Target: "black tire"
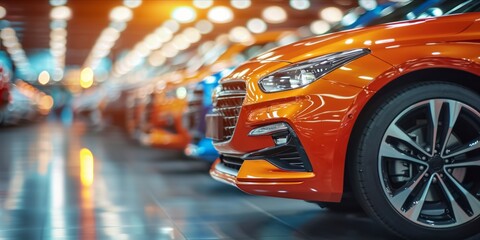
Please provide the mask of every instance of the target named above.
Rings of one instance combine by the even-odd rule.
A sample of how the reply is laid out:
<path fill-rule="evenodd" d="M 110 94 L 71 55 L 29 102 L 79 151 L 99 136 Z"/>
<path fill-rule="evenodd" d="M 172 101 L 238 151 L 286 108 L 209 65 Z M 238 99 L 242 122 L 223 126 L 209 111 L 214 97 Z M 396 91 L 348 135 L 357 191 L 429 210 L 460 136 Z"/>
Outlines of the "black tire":
<path fill-rule="evenodd" d="M 350 143 L 349 156 L 351 183 L 356 197 L 363 209 L 387 228 L 403 238 L 414 239 L 462 239 L 480 232 L 480 167 L 477 160 L 471 161 L 472 157 L 480 158 L 480 149 L 477 145 L 478 141 L 467 142 L 480 138 L 480 96 L 474 92 L 457 84 L 442 82 L 425 82 L 408 86 L 389 94 L 363 125 L 356 126 L 357 134 Z M 462 153 L 460 146 L 467 147 L 468 151 Z M 453 127 L 449 130 L 449 122 L 453 122 Z"/>

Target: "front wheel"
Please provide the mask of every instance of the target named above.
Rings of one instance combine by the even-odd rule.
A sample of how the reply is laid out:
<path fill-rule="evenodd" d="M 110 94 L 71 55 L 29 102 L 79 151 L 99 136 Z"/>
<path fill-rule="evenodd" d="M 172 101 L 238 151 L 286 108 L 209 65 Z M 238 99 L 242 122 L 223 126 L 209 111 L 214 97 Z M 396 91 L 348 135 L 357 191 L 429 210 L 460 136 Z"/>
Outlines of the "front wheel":
<path fill-rule="evenodd" d="M 379 106 L 366 124 L 362 126 L 358 139 L 354 140 L 351 158 L 352 170 L 352 185 L 358 200 L 367 212 L 391 230 L 403 237 L 415 239 L 460 239 L 479 233 L 480 221 L 480 97 L 475 93 L 459 85 L 440 82 L 430 82 L 417 84 L 395 92 Z"/>

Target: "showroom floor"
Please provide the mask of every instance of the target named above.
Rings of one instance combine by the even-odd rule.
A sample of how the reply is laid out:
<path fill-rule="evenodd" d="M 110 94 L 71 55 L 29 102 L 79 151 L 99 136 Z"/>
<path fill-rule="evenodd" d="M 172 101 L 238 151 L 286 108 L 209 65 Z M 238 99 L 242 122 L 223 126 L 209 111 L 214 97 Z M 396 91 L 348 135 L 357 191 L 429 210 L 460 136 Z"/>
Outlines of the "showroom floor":
<path fill-rule="evenodd" d="M 320 208 L 313 204 L 301 201 L 247 195 L 234 188 L 212 180 L 208 174 L 208 165 L 200 161 L 186 159 L 177 153 L 139 146 L 129 139 L 119 130 L 111 129 L 100 132 L 89 132 L 83 124 L 75 123 L 69 128 L 53 122 L 47 122 L 28 126 L 0 129 L 0 239 L 204 239 L 395 239 L 361 213 L 337 214 Z"/>

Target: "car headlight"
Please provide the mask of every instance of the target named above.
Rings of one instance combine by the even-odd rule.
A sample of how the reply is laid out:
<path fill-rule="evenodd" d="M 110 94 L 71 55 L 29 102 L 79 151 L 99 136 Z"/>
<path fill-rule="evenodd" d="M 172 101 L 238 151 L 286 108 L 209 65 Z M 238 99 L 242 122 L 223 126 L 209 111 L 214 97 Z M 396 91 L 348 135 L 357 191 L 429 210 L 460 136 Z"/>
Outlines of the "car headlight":
<path fill-rule="evenodd" d="M 358 58 L 370 53 L 370 49 L 352 49 L 354 50 L 343 51 L 325 55 L 297 63 L 278 70 L 262 78 L 259 82 L 261 89 L 265 92 L 276 92 L 298 88 L 309 84 L 322 77 L 332 71 Z"/>

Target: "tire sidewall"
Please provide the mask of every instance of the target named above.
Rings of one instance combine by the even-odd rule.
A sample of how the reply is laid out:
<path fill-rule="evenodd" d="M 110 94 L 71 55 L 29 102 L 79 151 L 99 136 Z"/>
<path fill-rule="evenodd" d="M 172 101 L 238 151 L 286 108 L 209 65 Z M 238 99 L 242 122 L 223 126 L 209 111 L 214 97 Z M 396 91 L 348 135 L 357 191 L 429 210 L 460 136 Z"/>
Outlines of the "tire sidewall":
<path fill-rule="evenodd" d="M 408 220 L 404 217 L 391 205 L 384 192 L 378 171 L 378 155 L 381 143 L 387 128 L 396 117 L 406 109 L 416 103 L 434 98 L 443 99 L 450 99 L 459 101 L 475 109 L 480 112 L 480 97 L 471 91 L 455 84 L 435 82 L 417 84 L 399 91 L 393 96 L 383 103 L 370 120 L 364 130 L 359 145 L 359 151 L 356 155 L 356 162 L 354 170 L 358 180 L 357 183 L 363 191 L 362 195 L 367 203 L 362 204 L 367 212 L 396 232 L 405 237 L 419 239 L 424 238 L 453 239 L 457 239 L 469 236 L 477 233 L 480 226 L 480 219 L 478 218 L 464 225 L 448 228 L 430 228 L 413 223 Z"/>

